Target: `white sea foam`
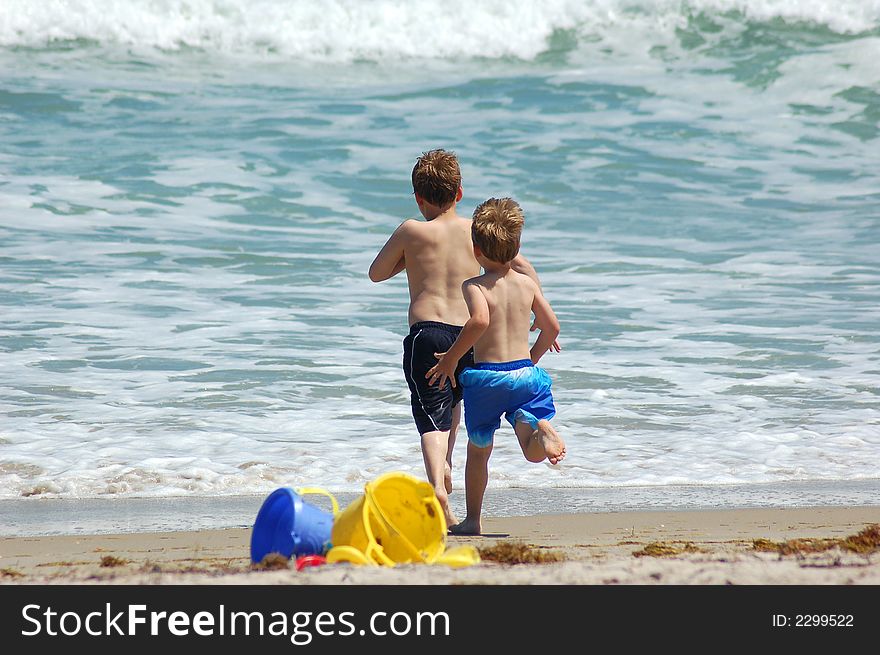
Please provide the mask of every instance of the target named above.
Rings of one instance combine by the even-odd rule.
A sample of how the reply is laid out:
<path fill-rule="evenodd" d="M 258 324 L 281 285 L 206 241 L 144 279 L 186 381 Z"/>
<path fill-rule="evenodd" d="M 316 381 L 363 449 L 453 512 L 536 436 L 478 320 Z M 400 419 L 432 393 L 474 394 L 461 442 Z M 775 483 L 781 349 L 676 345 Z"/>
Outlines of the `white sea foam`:
<path fill-rule="evenodd" d="M 735 11 L 756 22 L 777 19 L 814 23 L 845 35 L 877 29 L 880 18 L 880 0 L 634 0 L 596 0 L 589 2 L 570 0 L 413 0 L 406 3 L 386 0 L 154 0 L 147 2 L 118 2 L 114 0 L 4 0 L 0 6 L 0 45 L 42 46 L 55 41 L 84 40 L 108 45 L 175 50 L 184 47 L 235 55 L 276 55 L 285 58 L 322 61 L 349 61 L 357 59 L 512 57 L 529 60 L 548 49 L 550 37 L 559 31 L 570 31 L 587 40 L 602 40 L 613 46 L 640 41 L 639 36 L 653 35 L 648 46 L 670 38 L 692 15 L 705 14 L 724 24 L 726 12 Z"/>
<path fill-rule="evenodd" d="M 753 483 L 876 478 L 879 457 L 877 243 L 876 35 L 842 40 L 819 28 L 801 41 L 777 21 L 758 30 L 794 40 L 793 48 L 725 50 L 727 36 L 748 33 L 748 20 L 802 20 L 846 35 L 875 28 L 878 3 L 772 2 L 625 2 L 467 3 L 467 20 L 459 18 L 465 3 L 275 2 L 26 3 L 0 0 L 0 41 L 39 48 L 4 51 L 0 168 L 0 349 L 6 374 L 0 384 L 0 497 L 261 494 L 281 484 L 315 484 L 349 492 L 387 469 L 425 475 L 399 362 L 407 299 L 404 279 L 373 285 L 365 274 L 374 253 L 397 223 L 416 212 L 407 179 L 414 155 L 430 144 L 452 146 L 462 157 L 467 214 L 479 198 L 500 192 L 521 195 L 528 216 L 525 246 L 563 323 L 563 353 L 542 360 L 554 379 L 559 428 L 571 447 L 563 466 L 527 465 L 505 423 L 490 464 L 493 488 L 608 488 L 641 485 Z M 193 71 L 169 57 L 151 65 L 79 56 L 78 44 L 40 50 L 49 39 L 82 38 L 125 49 L 204 47 L 212 65 Z M 229 81 L 215 54 L 257 56 L 268 49 L 288 60 L 348 61 L 365 56 L 387 64 L 341 66 L 371 83 L 346 87 L 318 66 L 291 76 L 286 65 L 245 67 L 241 79 Z M 555 30 L 568 30 L 583 51 L 558 64 L 449 61 L 469 57 L 536 59 Z M 392 59 L 427 55 L 447 58 L 444 78 L 390 74 Z M 674 31 L 700 9 L 722 30 L 700 32 L 708 45 L 689 52 Z M 463 433 L 455 457 L 458 485 L 464 465 Z M 754 69 L 740 70 L 744 54 L 756 54 Z"/>

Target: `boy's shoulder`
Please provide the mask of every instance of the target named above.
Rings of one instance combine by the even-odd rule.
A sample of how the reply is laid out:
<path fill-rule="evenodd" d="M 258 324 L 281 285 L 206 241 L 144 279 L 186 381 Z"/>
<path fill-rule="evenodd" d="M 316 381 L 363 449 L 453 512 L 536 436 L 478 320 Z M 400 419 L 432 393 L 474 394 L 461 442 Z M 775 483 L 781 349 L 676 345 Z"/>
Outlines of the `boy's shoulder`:
<path fill-rule="evenodd" d="M 399 225 L 396 231 L 398 237 L 405 239 L 419 232 L 424 226 L 425 222 L 415 218 L 407 218 Z"/>
<path fill-rule="evenodd" d="M 395 237 L 399 246 L 406 251 L 412 249 L 417 253 L 437 241 L 434 228 L 429 221 L 413 218 L 408 218 L 401 223 L 396 230 Z"/>
<path fill-rule="evenodd" d="M 533 295 L 541 293 L 540 288 L 536 282 L 528 275 L 518 271 L 510 270 L 507 275 L 509 282 L 524 293 Z"/>
<path fill-rule="evenodd" d="M 511 269 L 510 274 L 513 274 L 513 279 L 519 284 L 526 286 L 530 288 L 539 289 L 538 285 L 532 277 L 525 273 Z"/>
<path fill-rule="evenodd" d="M 479 284 L 485 280 L 487 273 L 483 273 L 464 280 L 463 284 L 468 285 L 475 284 Z"/>
<path fill-rule="evenodd" d="M 396 230 L 401 236 L 405 237 L 418 238 L 420 234 L 425 236 L 442 234 L 451 229 L 457 231 L 462 228 L 469 230 L 473 219 L 457 216 L 445 217 L 447 218 L 429 220 L 410 218 L 404 220 Z"/>
<path fill-rule="evenodd" d="M 492 277 L 492 274 L 488 272 L 484 272 L 480 274 L 467 279 L 463 282 L 462 286 L 472 286 L 485 287 Z"/>

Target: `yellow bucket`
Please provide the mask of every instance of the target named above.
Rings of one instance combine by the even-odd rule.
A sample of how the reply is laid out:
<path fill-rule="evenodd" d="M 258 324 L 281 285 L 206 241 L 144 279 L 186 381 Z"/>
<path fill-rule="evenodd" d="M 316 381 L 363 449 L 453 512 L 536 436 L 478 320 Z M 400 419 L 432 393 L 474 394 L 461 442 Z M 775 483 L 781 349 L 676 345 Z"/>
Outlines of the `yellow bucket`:
<path fill-rule="evenodd" d="M 392 566 L 399 563 L 433 563 L 444 553 L 446 546 L 446 521 L 431 484 L 407 474 L 393 472 L 385 474 L 366 484 L 364 494 L 336 516 L 331 533 L 332 547 L 327 555 L 329 561 L 345 561 L 361 564 L 365 563 Z"/>

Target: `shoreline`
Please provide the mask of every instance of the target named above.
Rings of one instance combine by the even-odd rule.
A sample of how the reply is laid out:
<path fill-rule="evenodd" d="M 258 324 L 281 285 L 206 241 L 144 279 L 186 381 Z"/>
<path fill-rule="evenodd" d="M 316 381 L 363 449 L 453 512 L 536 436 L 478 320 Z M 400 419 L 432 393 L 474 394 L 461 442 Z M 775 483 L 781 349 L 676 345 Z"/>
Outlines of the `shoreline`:
<path fill-rule="evenodd" d="M 880 521 L 880 504 L 858 506 L 585 512 L 485 518 L 483 536 L 447 536 L 447 548 L 469 544 L 484 552 L 496 545 L 521 544 L 529 551 L 559 557 L 559 561 L 547 563 L 506 563 L 484 557 L 478 565 L 456 568 L 441 565 L 407 564 L 389 568 L 332 564 L 295 570 L 291 561 L 283 568 L 262 571 L 251 567 L 249 555 L 250 527 L 162 532 L 139 531 L 84 535 L 0 537 L 0 584 L 125 584 L 134 585 L 247 584 L 325 585 L 348 584 L 383 585 L 475 585 L 740 584 L 777 585 L 800 584 L 880 584 L 880 548 L 855 553 L 831 542 L 853 536 Z M 786 553 L 779 546 L 800 539 L 809 547 Z"/>
<path fill-rule="evenodd" d="M 880 503 L 880 479 L 859 480 L 822 480 L 720 485 L 672 485 L 589 488 L 488 488 L 484 504 L 484 517 L 536 516 L 559 513 L 569 514 L 644 511 L 689 511 L 693 510 L 868 506 Z M 109 533 L 175 532 L 251 527 L 266 494 L 245 495 L 133 497 L 112 495 L 79 499 L 37 497 L 0 499 L 0 516 L 10 517 L 0 525 L 0 537 L 104 534 Z M 457 488 L 449 499 L 458 517 L 464 516 L 464 493 Z M 342 508 L 358 497 L 360 492 L 333 492 Z M 327 500 L 317 495 L 308 501 L 329 510 Z"/>

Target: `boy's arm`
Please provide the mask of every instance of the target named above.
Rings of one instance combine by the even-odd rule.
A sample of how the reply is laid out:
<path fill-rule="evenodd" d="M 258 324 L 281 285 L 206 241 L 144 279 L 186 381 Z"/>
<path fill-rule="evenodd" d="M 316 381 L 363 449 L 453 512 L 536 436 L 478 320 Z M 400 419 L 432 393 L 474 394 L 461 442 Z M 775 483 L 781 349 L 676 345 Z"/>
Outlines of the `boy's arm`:
<path fill-rule="evenodd" d="M 395 276 L 406 268 L 405 260 L 405 256 L 401 256 L 400 260 L 395 265 L 392 269 L 390 275 L 388 276 L 389 278 Z"/>
<path fill-rule="evenodd" d="M 560 331 L 560 325 L 557 318 L 550 305 L 539 289 L 537 289 L 532 304 L 532 310 L 535 315 L 535 324 L 540 330 L 539 336 L 530 350 L 530 356 L 533 363 L 537 364 L 541 357 L 553 346 Z"/>
<path fill-rule="evenodd" d="M 520 252 L 511 262 L 512 269 L 529 277 L 536 283 L 540 292 L 542 292 L 542 286 L 536 270 L 533 266 Z M 555 338 L 550 347 L 554 352 L 561 352 L 561 347 Z M 539 328 L 537 320 L 531 327 L 531 332 Z"/>
<path fill-rule="evenodd" d="M 369 270 L 369 277 L 374 282 L 380 282 L 391 278 L 405 269 L 404 245 L 408 239 L 409 229 L 408 225 L 409 221 L 404 221 L 389 238 L 372 263 Z"/>
<path fill-rule="evenodd" d="M 468 308 L 470 316 L 450 349 L 444 353 L 434 353 L 439 362 L 426 373 L 426 377 L 432 386 L 439 381 L 439 387 L 444 388 L 447 377 L 452 382 L 452 386 L 456 387 L 455 370 L 461 357 L 469 351 L 484 333 L 489 324 L 489 308 L 485 297 L 477 284 L 466 281 L 462 286 L 462 292 Z"/>

